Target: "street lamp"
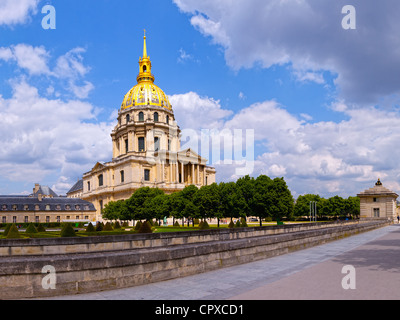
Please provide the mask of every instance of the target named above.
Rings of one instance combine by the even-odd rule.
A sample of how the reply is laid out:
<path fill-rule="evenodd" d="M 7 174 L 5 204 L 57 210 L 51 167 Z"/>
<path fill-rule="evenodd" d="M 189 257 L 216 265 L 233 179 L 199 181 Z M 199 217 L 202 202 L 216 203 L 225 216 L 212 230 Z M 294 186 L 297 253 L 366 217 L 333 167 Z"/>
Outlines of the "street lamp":
<path fill-rule="evenodd" d="M 317 202 L 315 201 L 310 201 L 310 222 L 313 221 L 317 222 Z"/>

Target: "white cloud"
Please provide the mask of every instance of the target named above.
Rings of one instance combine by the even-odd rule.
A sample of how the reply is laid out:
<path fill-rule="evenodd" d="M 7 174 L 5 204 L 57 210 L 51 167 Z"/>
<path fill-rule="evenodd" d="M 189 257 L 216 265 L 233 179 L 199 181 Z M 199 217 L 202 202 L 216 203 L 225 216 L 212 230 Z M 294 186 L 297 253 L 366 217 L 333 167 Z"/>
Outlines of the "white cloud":
<path fill-rule="evenodd" d="M 9 62 L 14 61 L 21 70 L 27 71 L 29 76 L 49 76 L 57 79 L 61 82 L 64 81 L 60 87 L 67 89 L 79 99 L 86 99 L 95 87 L 90 81 L 84 80 L 82 85 L 78 83 L 90 72 L 90 67 L 83 64 L 84 59 L 82 54 L 86 52 L 85 49 L 78 47 L 71 50 L 57 59 L 56 65 L 52 71 L 49 66 L 51 57 L 49 52 L 43 46 L 35 47 L 25 44 L 19 44 L 8 47 L 0 47 L 0 59 Z M 47 88 L 48 95 L 55 92 L 55 88 L 52 86 Z"/>
<path fill-rule="evenodd" d="M 94 89 L 94 85 L 91 82 L 85 81 L 85 83 L 83 86 L 79 86 L 77 85 L 72 81 L 70 81 L 70 88 L 77 98 L 81 99 L 85 99 L 89 96 L 90 92 Z"/>
<path fill-rule="evenodd" d="M 250 0 L 242 1 L 222 0 L 218 1 L 174 0 L 179 9 L 192 15 L 191 24 L 204 35 L 212 37 L 213 42 L 223 47 L 227 64 L 233 69 L 250 68 L 256 64 L 266 68 L 276 65 L 289 64 L 300 81 L 313 81 L 320 84 L 324 83 L 322 71 L 328 71 L 337 77 L 335 83 L 339 88 L 340 98 L 366 106 L 374 104 L 382 98 L 400 93 L 400 54 L 400 43 L 398 39 L 400 2 L 396 0 L 382 0 L 378 6 L 375 0 L 354 0 L 352 4 L 357 8 L 357 29 L 349 31 L 342 28 L 341 23 L 343 18 L 342 7 L 348 4 L 346 0 L 331 1 L 309 0 L 290 0 L 286 1 L 276 0 Z"/>
<path fill-rule="evenodd" d="M 116 123 L 90 123 L 96 116 L 96 108 L 91 104 L 77 100 L 66 101 L 46 99 L 40 96 L 37 89 L 23 80 L 13 82 L 13 96 L 9 99 L 0 99 L 0 116 L 3 120 L 0 130 L 1 141 L 0 170 L 2 177 L 13 181 L 28 181 L 32 183 L 42 181 L 47 176 L 52 175 L 75 178 L 91 168 L 98 161 L 107 161 L 111 156 L 112 145 L 109 135 Z"/>
<path fill-rule="evenodd" d="M 57 77 L 71 79 L 75 79 L 80 77 L 84 77 L 91 69 L 83 64 L 83 58 L 82 54 L 86 52 L 85 48 L 78 47 L 71 50 L 64 55 L 58 58 L 56 66 L 54 72 Z"/>
<path fill-rule="evenodd" d="M 179 126 L 184 129 L 191 129 L 195 130 L 202 129 L 218 129 L 222 127 L 224 119 L 232 114 L 232 111 L 223 109 L 220 104 L 220 101 L 206 97 L 202 97 L 193 91 L 185 94 L 170 95 L 169 99 L 174 109 L 175 117 Z"/>
<path fill-rule="evenodd" d="M 15 61 L 19 68 L 26 70 L 31 75 L 51 74 L 48 66 L 49 54 L 43 46 L 38 47 L 34 47 L 29 45 L 23 44 L 19 44 L 14 46 L 9 47 L 4 47 L 0 48 L 0 59 L 7 62 L 11 61 Z"/>
<path fill-rule="evenodd" d="M 344 115 L 347 119 L 337 123 L 328 121 L 310 122 L 311 118 L 305 114 L 299 119 L 274 100 L 254 104 L 234 114 L 222 109 L 218 101 L 208 97 L 201 97 L 193 92 L 183 95 L 171 96 L 179 126 L 193 128 L 198 135 L 201 129 L 217 129 L 219 133 L 232 132 L 236 129 L 254 129 L 254 143 L 256 151 L 253 175 L 265 174 L 272 177 L 284 177 L 294 194 L 317 193 L 326 196 L 337 194 L 345 196 L 354 195 L 368 187 L 380 178 L 389 186 L 396 186 L 400 175 L 397 160 L 400 156 L 400 149 L 396 147 L 400 137 L 400 113 L 371 107 L 362 109 L 349 108 L 343 101 L 331 106 Z M 212 160 L 217 169 L 217 178 L 221 181 L 230 181 L 238 178 L 237 169 L 244 166 L 242 159 L 233 158 L 231 162 L 219 161 L 211 154 L 201 154 Z M 230 154 L 230 148 L 236 148 L 238 140 L 222 145 L 218 155 L 222 161 L 224 154 Z"/>
<path fill-rule="evenodd" d="M 0 3 L 0 25 L 11 25 L 20 24 L 24 23 L 28 21 L 31 14 L 35 14 L 37 11 L 37 6 L 40 0 L 2 0 Z"/>

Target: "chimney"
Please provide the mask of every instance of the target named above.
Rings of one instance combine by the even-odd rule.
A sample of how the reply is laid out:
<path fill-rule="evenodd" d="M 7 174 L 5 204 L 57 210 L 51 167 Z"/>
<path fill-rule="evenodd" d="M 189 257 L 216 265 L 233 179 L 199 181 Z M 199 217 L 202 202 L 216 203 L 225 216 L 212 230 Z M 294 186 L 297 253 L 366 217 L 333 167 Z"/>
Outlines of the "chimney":
<path fill-rule="evenodd" d="M 39 193 L 38 196 L 38 201 L 41 202 L 43 197 L 41 193 Z"/>
<path fill-rule="evenodd" d="M 36 183 L 35 186 L 34 190 L 33 188 L 33 193 L 35 193 L 39 190 L 40 186 L 40 184 Z"/>

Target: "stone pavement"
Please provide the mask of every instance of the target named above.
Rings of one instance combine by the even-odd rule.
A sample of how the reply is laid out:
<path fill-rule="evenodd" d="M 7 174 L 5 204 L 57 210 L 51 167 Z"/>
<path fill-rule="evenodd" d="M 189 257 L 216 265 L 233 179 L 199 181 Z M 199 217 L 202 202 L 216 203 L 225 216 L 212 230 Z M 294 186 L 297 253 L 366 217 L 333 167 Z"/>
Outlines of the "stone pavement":
<path fill-rule="evenodd" d="M 55 300 L 205 300 L 231 300 L 304 299 L 337 299 L 341 300 L 350 299 L 400 299 L 400 225 L 393 225 L 355 236 L 311 248 L 247 264 L 221 269 L 207 273 L 130 288 L 87 294 L 51 298 Z M 353 265 L 356 273 L 355 279 L 356 289 L 343 290 L 342 279 L 347 275 L 342 273 L 342 268 L 347 265 Z"/>

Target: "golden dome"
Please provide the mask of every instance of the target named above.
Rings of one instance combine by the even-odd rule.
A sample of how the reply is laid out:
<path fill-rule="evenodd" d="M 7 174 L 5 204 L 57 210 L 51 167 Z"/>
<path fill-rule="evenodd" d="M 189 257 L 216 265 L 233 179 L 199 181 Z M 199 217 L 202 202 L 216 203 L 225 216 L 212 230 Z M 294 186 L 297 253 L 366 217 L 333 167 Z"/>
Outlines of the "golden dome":
<path fill-rule="evenodd" d="M 150 58 L 147 54 L 146 37 L 144 35 L 144 43 L 143 56 L 139 60 L 139 65 L 140 67 L 139 74 L 137 77 L 137 84 L 126 94 L 122 103 L 121 110 L 124 110 L 132 107 L 139 106 L 156 106 L 165 108 L 171 111 L 172 107 L 169 101 L 167 96 L 158 86 L 154 84 L 154 76 L 151 72 L 151 63 Z"/>

